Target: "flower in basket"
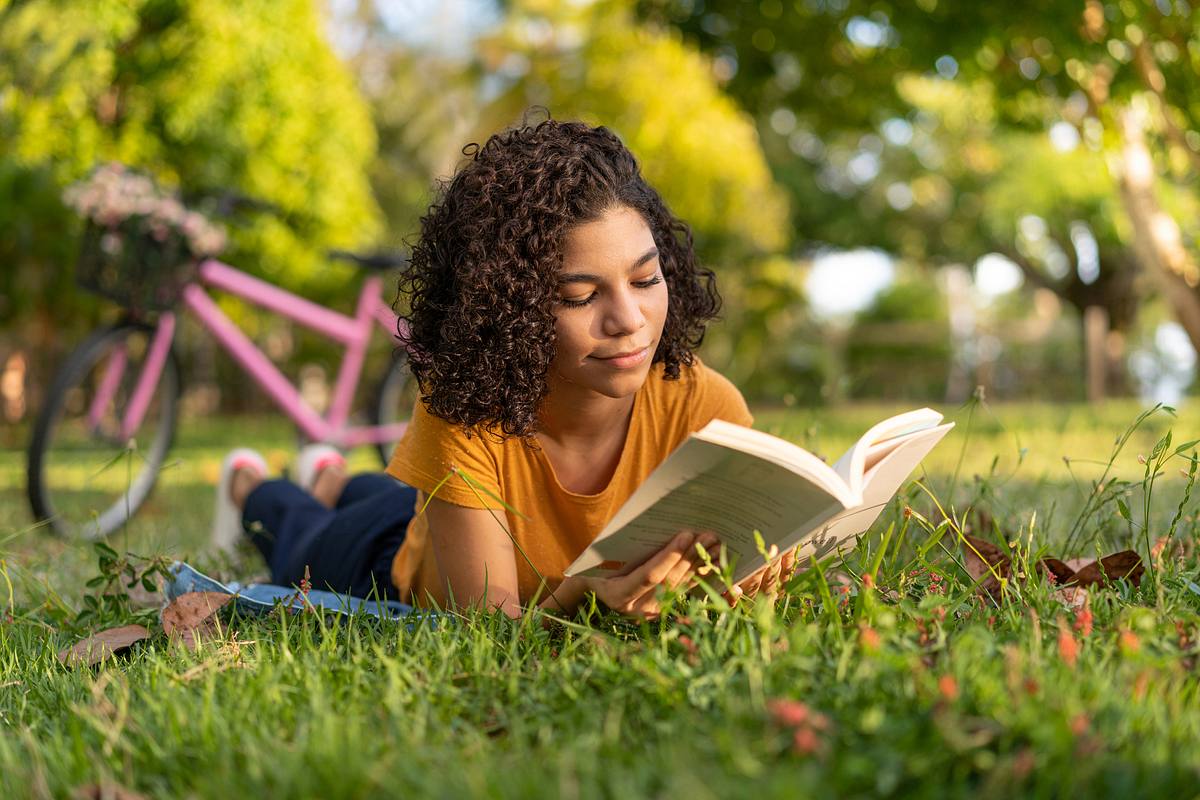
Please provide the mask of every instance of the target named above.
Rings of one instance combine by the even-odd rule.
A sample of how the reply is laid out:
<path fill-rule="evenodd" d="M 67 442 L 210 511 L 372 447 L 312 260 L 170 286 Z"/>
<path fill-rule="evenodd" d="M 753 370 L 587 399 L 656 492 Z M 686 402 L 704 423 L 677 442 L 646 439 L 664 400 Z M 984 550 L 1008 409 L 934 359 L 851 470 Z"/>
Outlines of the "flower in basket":
<path fill-rule="evenodd" d="M 118 163 L 109 163 L 97 167 L 88 178 L 70 186 L 64 193 L 64 201 L 83 218 L 103 231 L 99 243 L 100 248 L 107 256 L 118 256 L 131 239 L 149 239 L 163 249 L 180 244 L 187 258 L 200 259 L 218 254 L 227 245 L 224 230 L 198 212 L 186 208 L 176 196 L 159 188 L 149 177 Z"/>

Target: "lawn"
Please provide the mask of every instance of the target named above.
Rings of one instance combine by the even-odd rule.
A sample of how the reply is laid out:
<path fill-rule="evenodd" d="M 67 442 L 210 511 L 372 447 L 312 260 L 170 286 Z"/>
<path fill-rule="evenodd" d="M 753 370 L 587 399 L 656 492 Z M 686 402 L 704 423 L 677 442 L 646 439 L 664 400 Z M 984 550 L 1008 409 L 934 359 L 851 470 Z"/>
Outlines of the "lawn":
<path fill-rule="evenodd" d="M 1193 410 L 1151 415 L 1130 438 L 1099 493 L 1094 489 L 1117 440 L 1142 409 L 1118 402 L 1101 408 L 1022 405 L 944 409 L 960 426 L 925 463 L 924 486 L 910 485 L 846 559 L 798 575 L 780 596 L 725 609 L 719 599 L 682 600 L 662 622 L 637 624 L 595 611 L 550 628 L 474 614 L 437 628 L 303 614 L 226 619 L 225 635 L 192 650 L 169 644 L 162 633 L 96 671 L 61 667 L 55 651 L 94 627 L 155 619 L 154 610 L 107 611 L 79 621 L 88 579 L 99 574 L 92 547 L 52 540 L 29 527 L 21 486 L 23 455 L 0 450 L 0 550 L 10 582 L 0 576 L 0 599 L 13 619 L 0 624 L 0 797 L 61 796 L 91 786 L 122 787 L 150 796 L 476 797 L 803 796 L 951 796 L 1195 794 L 1200 781 L 1200 712 L 1195 660 L 1200 589 L 1194 546 L 1198 493 L 1185 504 L 1187 458 L 1170 454 L 1197 429 Z M 189 422 L 149 507 L 109 543 L 120 552 L 184 558 L 215 575 L 245 579 L 263 571 L 253 557 L 217 561 L 204 553 L 213 482 L 222 452 L 235 444 L 255 443 L 282 469 L 296 441 L 289 427 L 256 419 Z M 1092 592 L 1087 610 L 1070 608 L 1030 564 L 1040 555 L 1091 555 L 1156 542 L 1175 522 L 1175 537 L 1136 588 L 1125 583 Z M 758 409 L 756 424 L 832 459 L 888 408 L 858 406 L 842 410 Z M 966 571 L 956 528 L 960 521 L 998 545 L 1011 541 L 1020 579 L 997 599 L 982 596 Z M 1145 460 L 1169 428 L 1175 438 L 1148 502 Z M 983 508 L 995 522 L 984 526 L 968 506 Z M 954 518 L 940 524 L 932 494 Z M 354 464 L 375 464 L 365 449 Z"/>

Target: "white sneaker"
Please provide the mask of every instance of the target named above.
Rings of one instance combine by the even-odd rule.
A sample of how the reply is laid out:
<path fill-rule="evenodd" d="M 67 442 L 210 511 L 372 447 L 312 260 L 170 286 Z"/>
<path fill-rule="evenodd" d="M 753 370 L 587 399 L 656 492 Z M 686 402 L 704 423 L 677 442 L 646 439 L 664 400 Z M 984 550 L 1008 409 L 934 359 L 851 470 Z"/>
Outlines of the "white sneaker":
<path fill-rule="evenodd" d="M 248 448 L 237 448 L 230 452 L 223 461 L 217 488 L 211 538 L 213 548 L 219 551 L 232 552 L 235 548 L 242 535 L 241 511 L 234 503 L 230 495 L 230 488 L 233 475 L 236 470 L 243 468 L 255 469 L 264 478 L 267 473 L 267 465 L 262 455 L 256 451 Z"/>
<path fill-rule="evenodd" d="M 327 444 L 311 444 L 304 447 L 300 452 L 297 458 L 296 467 L 297 474 L 296 481 L 299 486 L 307 492 L 311 492 L 315 484 L 317 477 L 324 468 L 331 466 L 345 466 L 346 462 L 345 456 L 336 448 Z"/>

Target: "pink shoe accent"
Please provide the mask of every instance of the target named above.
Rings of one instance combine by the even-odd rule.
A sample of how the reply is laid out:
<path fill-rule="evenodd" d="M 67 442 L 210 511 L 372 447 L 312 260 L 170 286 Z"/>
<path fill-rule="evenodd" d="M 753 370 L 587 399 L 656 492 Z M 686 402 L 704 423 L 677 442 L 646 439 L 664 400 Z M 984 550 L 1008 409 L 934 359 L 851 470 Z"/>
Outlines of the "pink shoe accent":
<path fill-rule="evenodd" d="M 327 468 L 334 466 L 343 467 L 346 465 L 346 460 L 341 454 L 332 454 L 317 459 L 313 465 L 313 472 L 314 476 L 319 476 L 321 472 Z"/>
<path fill-rule="evenodd" d="M 253 471 L 258 477 L 263 477 L 264 474 L 261 468 L 261 462 L 251 456 L 239 456 L 234 458 L 230 465 L 230 472 L 235 473 L 240 470 L 244 469 Z"/>
<path fill-rule="evenodd" d="M 296 464 L 296 482 L 303 489 L 311 492 L 316 482 L 317 477 L 323 469 L 333 466 L 345 466 L 347 462 L 344 455 L 336 448 L 327 444 L 311 444 L 302 449 L 298 456 Z"/>

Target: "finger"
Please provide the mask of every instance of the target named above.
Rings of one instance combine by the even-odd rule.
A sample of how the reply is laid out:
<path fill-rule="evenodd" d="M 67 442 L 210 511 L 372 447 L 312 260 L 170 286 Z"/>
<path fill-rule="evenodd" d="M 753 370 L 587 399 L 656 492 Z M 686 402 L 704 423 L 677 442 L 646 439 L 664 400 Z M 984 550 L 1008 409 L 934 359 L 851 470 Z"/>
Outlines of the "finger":
<path fill-rule="evenodd" d="M 752 594 L 757 590 L 761 583 L 764 576 L 769 569 L 769 565 L 765 565 L 758 569 L 739 584 L 745 593 Z"/>
<path fill-rule="evenodd" d="M 632 611 L 628 615 L 650 620 L 657 618 L 660 613 L 660 608 L 656 600 L 652 596 L 639 601 L 635 604 Z"/>
<path fill-rule="evenodd" d="M 760 592 L 765 593 L 771 593 L 777 588 L 779 581 L 779 577 L 782 564 L 781 561 L 777 561 L 766 572 L 763 577 L 760 587 Z"/>
<path fill-rule="evenodd" d="M 677 535 L 667 542 L 656 552 L 641 562 L 628 562 L 615 577 L 624 577 L 631 576 L 648 567 L 658 558 L 664 557 L 668 553 L 674 551 L 685 552 L 692 547 L 689 538 L 694 538 L 690 531 L 680 531 Z"/>
<path fill-rule="evenodd" d="M 790 578 L 795 566 L 795 548 L 786 552 L 781 560 L 781 580 L 785 581 Z"/>
<path fill-rule="evenodd" d="M 673 590 L 690 580 L 695 575 L 695 568 L 689 565 L 686 560 L 681 560 L 667 577 L 660 583 L 643 592 L 629 604 L 641 614 L 641 609 L 653 608 L 653 614 L 657 615 L 659 611 L 660 587 Z"/>
<path fill-rule="evenodd" d="M 722 595 L 723 598 L 728 602 L 731 607 L 735 607 L 743 596 L 744 592 L 740 585 L 735 585 L 732 589 Z"/>
<path fill-rule="evenodd" d="M 694 539 L 693 535 L 685 532 L 679 534 L 666 546 L 627 576 L 631 596 L 639 596 L 661 583 L 680 560 L 684 558 L 684 554 L 691 545 Z"/>
<path fill-rule="evenodd" d="M 686 581 L 695 572 L 696 566 L 690 559 L 684 558 L 679 561 L 672 569 L 661 584 L 667 587 L 673 589 Z"/>

